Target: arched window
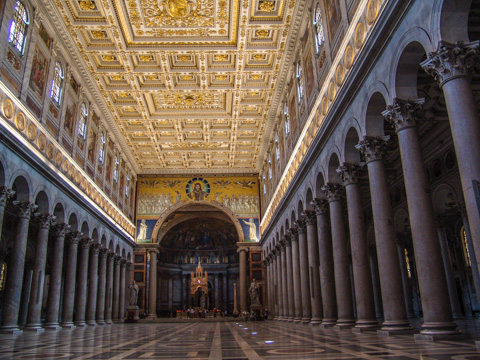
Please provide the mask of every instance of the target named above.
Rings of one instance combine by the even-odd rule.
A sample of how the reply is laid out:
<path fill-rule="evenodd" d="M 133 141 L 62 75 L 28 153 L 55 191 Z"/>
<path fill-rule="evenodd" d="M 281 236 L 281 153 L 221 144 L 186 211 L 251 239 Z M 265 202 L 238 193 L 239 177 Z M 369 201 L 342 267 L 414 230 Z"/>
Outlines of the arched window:
<path fill-rule="evenodd" d="M 86 105 L 84 104 L 86 103 L 82 103 L 80 107 L 80 115 L 78 127 L 78 134 L 81 138 L 85 139 L 86 135 L 86 123 L 88 115 L 88 110 Z"/>
<path fill-rule="evenodd" d="M 128 173 L 126 177 L 125 193 L 125 197 L 128 198 L 129 194 L 129 187 L 130 177 Z"/>
<path fill-rule="evenodd" d="M 60 63 L 56 61 L 52 83 L 51 87 L 50 98 L 58 105 L 60 105 L 61 99 L 61 92 L 64 75 L 62 67 Z"/>
<path fill-rule="evenodd" d="M 105 156 L 105 142 L 106 144 L 105 133 L 103 132 L 102 131 L 100 139 L 99 156 L 99 162 L 100 164 L 104 164 Z"/>
<path fill-rule="evenodd" d="M 116 184 L 118 181 L 118 177 L 119 173 L 118 169 L 119 165 L 119 161 L 118 156 L 115 156 L 115 162 L 114 177 L 113 179 Z"/>
<path fill-rule="evenodd" d="M 263 195 L 266 195 L 267 193 L 266 180 L 265 173 L 262 178 L 263 180 Z"/>
<path fill-rule="evenodd" d="M 297 85 L 298 99 L 298 103 L 301 103 L 302 99 L 303 101 L 304 91 L 304 84 L 303 73 L 303 69 L 301 65 L 300 61 L 297 62 L 296 71 Z"/>
<path fill-rule="evenodd" d="M 8 42 L 12 44 L 22 55 L 24 51 L 26 34 L 29 22 L 28 15 L 24 5 L 19 1 L 15 1 L 14 12 L 13 18 L 10 24 Z"/>
<path fill-rule="evenodd" d="M 270 164 L 268 171 L 269 176 L 269 180 L 272 180 L 273 174 L 271 165 Z"/>
<path fill-rule="evenodd" d="M 313 22 L 315 34 L 315 49 L 317 54 L 319 53 L 322 46 L 325 40 L 323 25 L 322 20 L 322 15 L 319 2 L 317 2 L 315 7 L 314 14 Z"/>
<path fill-rule="evenodd" d="M 2 291 L 5 289 L 6 281 L 7 266 L 6 262 L 2 262 L 0 270 L 0 291 Z"/>
<path fill-rule="evenodd" d="M 275 147 L 276 161 L 278 162 L 280 158 L 280 151 L 279 144 L 279 140 L 278 129 L 275 133 Z"/>
<path fill-rule="evenodd" d="M 290 133 L 290 120 L 289 109 L 286 101 L 285 101 L 284 105 L 284 109 L 285 127 L 285 135 L 287 138 Z"/>
<path fill-rule="evenodd" d="M 461 231 L 461 238 L 464 251 L 465 262 L 468 267 L 471 267 L 471 259 L 468 247 L 467 235 L 464 226 L 462 226 Z"/>

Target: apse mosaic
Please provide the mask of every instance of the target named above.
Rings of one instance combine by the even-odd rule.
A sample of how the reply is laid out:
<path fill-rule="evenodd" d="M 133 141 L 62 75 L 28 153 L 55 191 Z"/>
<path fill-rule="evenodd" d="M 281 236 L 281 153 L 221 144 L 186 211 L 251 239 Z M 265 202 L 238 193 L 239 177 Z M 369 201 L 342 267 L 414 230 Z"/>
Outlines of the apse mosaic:
<path fill-rule="evenodd" d="M 137 203 L 137 242 L 150 242 L 156 221 L 170 209 L 183 203 L 200 202 L 216 205 L 227 209 L 236 216 L 242 228 L 245 241 L 259 242 L 259 213 L 258 180 L 255 176 L 225 176 L 189 177 L 185 176 L 163 177 L 140 176 L 138 180 Z"/>

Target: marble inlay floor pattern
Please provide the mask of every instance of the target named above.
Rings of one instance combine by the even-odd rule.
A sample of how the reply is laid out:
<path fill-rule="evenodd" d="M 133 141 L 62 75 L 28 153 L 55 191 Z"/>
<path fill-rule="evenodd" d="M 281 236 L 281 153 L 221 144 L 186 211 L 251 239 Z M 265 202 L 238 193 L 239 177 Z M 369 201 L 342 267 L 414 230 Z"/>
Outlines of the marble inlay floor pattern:
<path fill-rule="evenodd" d="M 0 360 L 7 359 L 227 359 L 231 360 L 264 359 L 377 359 L 403 360 L 412 359 L 432 360 L 455 359 L 480 360 L 480 352 L 476 351 L 475 342 L 477 331 L 477 322 L 472 321 L 464 326 L 473 339 L 459 341 L 415 342 L 412 335 L 385 337 L 379 337 L 372 333 L 357 334 L 347 330 L 342 331 L 275 321 L 267 322 L 217 322 L 125 324 L 79 328 L 72 330 L 47 331 L 39 334 L 25 332 L 19 335 L 0 335 Z"/>

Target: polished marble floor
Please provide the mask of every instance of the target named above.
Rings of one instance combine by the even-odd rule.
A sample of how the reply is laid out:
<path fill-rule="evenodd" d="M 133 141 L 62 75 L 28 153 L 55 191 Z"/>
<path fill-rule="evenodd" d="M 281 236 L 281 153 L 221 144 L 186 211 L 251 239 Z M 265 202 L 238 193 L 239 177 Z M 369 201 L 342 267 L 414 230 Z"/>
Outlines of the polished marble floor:
<path fill-rule="evenodd" d="M 426 360 L 455 359 L 480 360 L 480 355 L 475 346 L 480 323 L 476 321 L 465 322 L 461 324 L 463 330 L 470 333 L 472 339 L 459 341 L 415 342 L 412 335 L 385 337 L 378 337 L 373 333 L 356 334 L 345 330 L 322 329 L 315 327 L 275 321 L 261 322 L 185 322 L 178 323 L 125 324 L 79 328 L 72 330 L 49 331 L 37 334 L 27 332 L 19 335 L 0 335 L 0 360 L 7 359 L 226 359 L 235 360 L 258 359 L 383 359 L 397 360 L 418 359 Z"/>

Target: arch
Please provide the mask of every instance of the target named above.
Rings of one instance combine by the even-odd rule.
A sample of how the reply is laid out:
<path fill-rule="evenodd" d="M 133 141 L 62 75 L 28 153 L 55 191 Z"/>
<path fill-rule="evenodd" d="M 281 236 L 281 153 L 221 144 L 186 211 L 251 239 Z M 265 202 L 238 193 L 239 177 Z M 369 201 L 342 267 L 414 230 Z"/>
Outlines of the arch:
<path fill-rule="evenodd" d="M 106 234 L 102 235 L 100 243 L 102 247 L 103 248 L 107 248 L 107 240 L 105 235 Z"/>
<path fill-rule="evenodd" d="M 124 258 L 126 258 L 126 253 L 125 249 L 122 249 L 121 254 L 122 258 L 126 259 Z"/>
<path fill-rule="evenodd" d="M 53 214 L 56 218 L 56 223 L 63 224 L 61 223 L 65 223 L 65 211 L 63 206 L 61 203 L 57 203 L 54 208 Z"/>
<path fill-rule="evenodd" d="M 114 248 L 114 246 L 113 239 L 110 239 L 108 246 L 108 249 L 111 251 L 109 252 L 113 252 Z"/>
<path fill-rule="evenodd" d="M 95 243 L 98 244 L 99 242 L 99 236 L 97 228 L 94 228 L 92 232 L 92 236 L 91 236 Z"/>
<path fill-rule="evenodd" d="M 75 213 L 72 213 L 69 218 L 68 223 L 70 226 L 70 231 L 78 231 L 78 222 L 77 217 Z"/>
<path fill-rule="evenodd" d="M 359 131 L 354 127 L 350 127 L 345 137 L 344 142 L 344 151 L 343 153 L 345 162 L 350 163 L 356 163 L 360 162 L 360 153 L 355 147 L 358 143 L 360 139 L 359 135 Z"/>
<path fill-rule="evenodd" d="M 426 52 L 424 47 L 419 41 L 413 41 L 405 46 L 398 61 L 395 71 L 395 96 L 404 99 L 414 99 L 418 97 L 417 86 L 418 88 L 418 73 L 420 69 L 420 63 L 426 56 Z"/>
<path fill-rule="evenodd" d="M 88 222 L 86 221 L 85 220 L 82 224 L 81 231 L 82 232 L 84 237 L 87 238 L 88 238 L 90 234 Z"/>
<path fill-rule="evenodd" d="M 297 221 L 297 218 L 294 210 L 292 210 L 291 213 L 291 222 L 292 226 L 291 224 L 292 227 L 295 226 L 295 222 Z"/>
<path fill-rule="evenodd" d="M 399 233 L 410 232 L 410 224 L 408 212 L 404 208 L 400 208 L 394 215 L 394 227 L 396 232 Z"/>
<path fill-rule="evenodd" d="M 222 211 L 232 222 L 236 228 L 239 242 L 244 242 L 245 239 L 242 227 L 239 221 L 234 213 L 229 209 L 221 203 L 211 200 L 206 200 L 204 201 L 196 201 L 195 204 L 205 204 L 216 208 Z M 192 201 L 181 201 L 167 208 L 156 223 L 152 232 L 151 239 L 159 239 L 159 232 L 166 220 L 169 216 L 180 209 L 188 207 L 192 205 Z"/>
<path fill-rule="evenodd" d="M 310 189 L 312 188 L 308 188 L 307 191 L 305 200 L 306 210 L 313 210 L 313 208 L 311 204 L 310 204 L 313 200 L 314 199 L 312 190 Z"/>
<path fill-rule="evenodd" d="M 120 255 L 120 247 L 118 243 L 115 248 L 115 253 L 116 255 Z"/>
<path fill-rule="evenodd" d="M 443 212 L 451 211 L 456 209 L 458 204 L 458 197 L 454 189 L 450 185 L 446 184 L 441 184 L 434 190 L 432 198 L 433 200 L 434 211 L 438 214 L 445 213 Z"/>
<path fill-rule="evenodd" d="M 316 198 L 325 198 L 325 195 L 322 189 L 322 188 L 325 184 L 325 181 L 324 176 L 322 172 L 318 172 L 317 176 L 316 177 L 315 197 Z"/>
<path fill-rule="evenodd" d="M 300 220 L 301 215 L 304 211 L 305 210 L 303 201 L 301 200 L 298 201 L 297 210 L 297 215 Z"/>
<path fill-rule="evenodd" d="M 435 43 L 437 43 L 442 40 L 448 42 L 455 43 L 458 41 L 469 41 L 468 26 L 468 17 L 472 0 L 436 0 L 432 10 L 431 26 Z"/>
<path fill-rule="evenodd" d="M 26 178 L 22 175 L 18 175 L 13 182 L 11 187 L 14 192 L 15 190 L 14 198 L 15 200 L 22 201 L 30 201 L 30 188 L 29 183 Z"/>
<path fill-rule="evenodd" d="M 331 154 L 328 167 L 328 182 L 335 183 L 342 183 L 340 175 L 337 172 L 337 170 L 340 165 L 339 156 L 335 152 Z"/>
<path fill-rule="evenodd" d="M 383 94 L 379 92 L 375 92 L 370 98 L 367 106 L 365 120 L 365 135 L 373 137 L 385 135 L 385 127 L 384 125 L 385 121 L 382 112 L 385 111 L 387 104 L 385 98 Z"/>
<path fill-rule="evenodd" d="M 37 210 L 39 213 L 44 214 L 49 213 L 49 209 L 50 211 L 48 196 L 44 190 L 38 192 L 35 199 L 35 203 L 38 207 Z"/>
<path fill-rule="evenodd" d="M 0 157 L 0 186 L 5 186 L 6 179 L 6 175 L 5 170 L 4 168 L 2 159 Z"/>

